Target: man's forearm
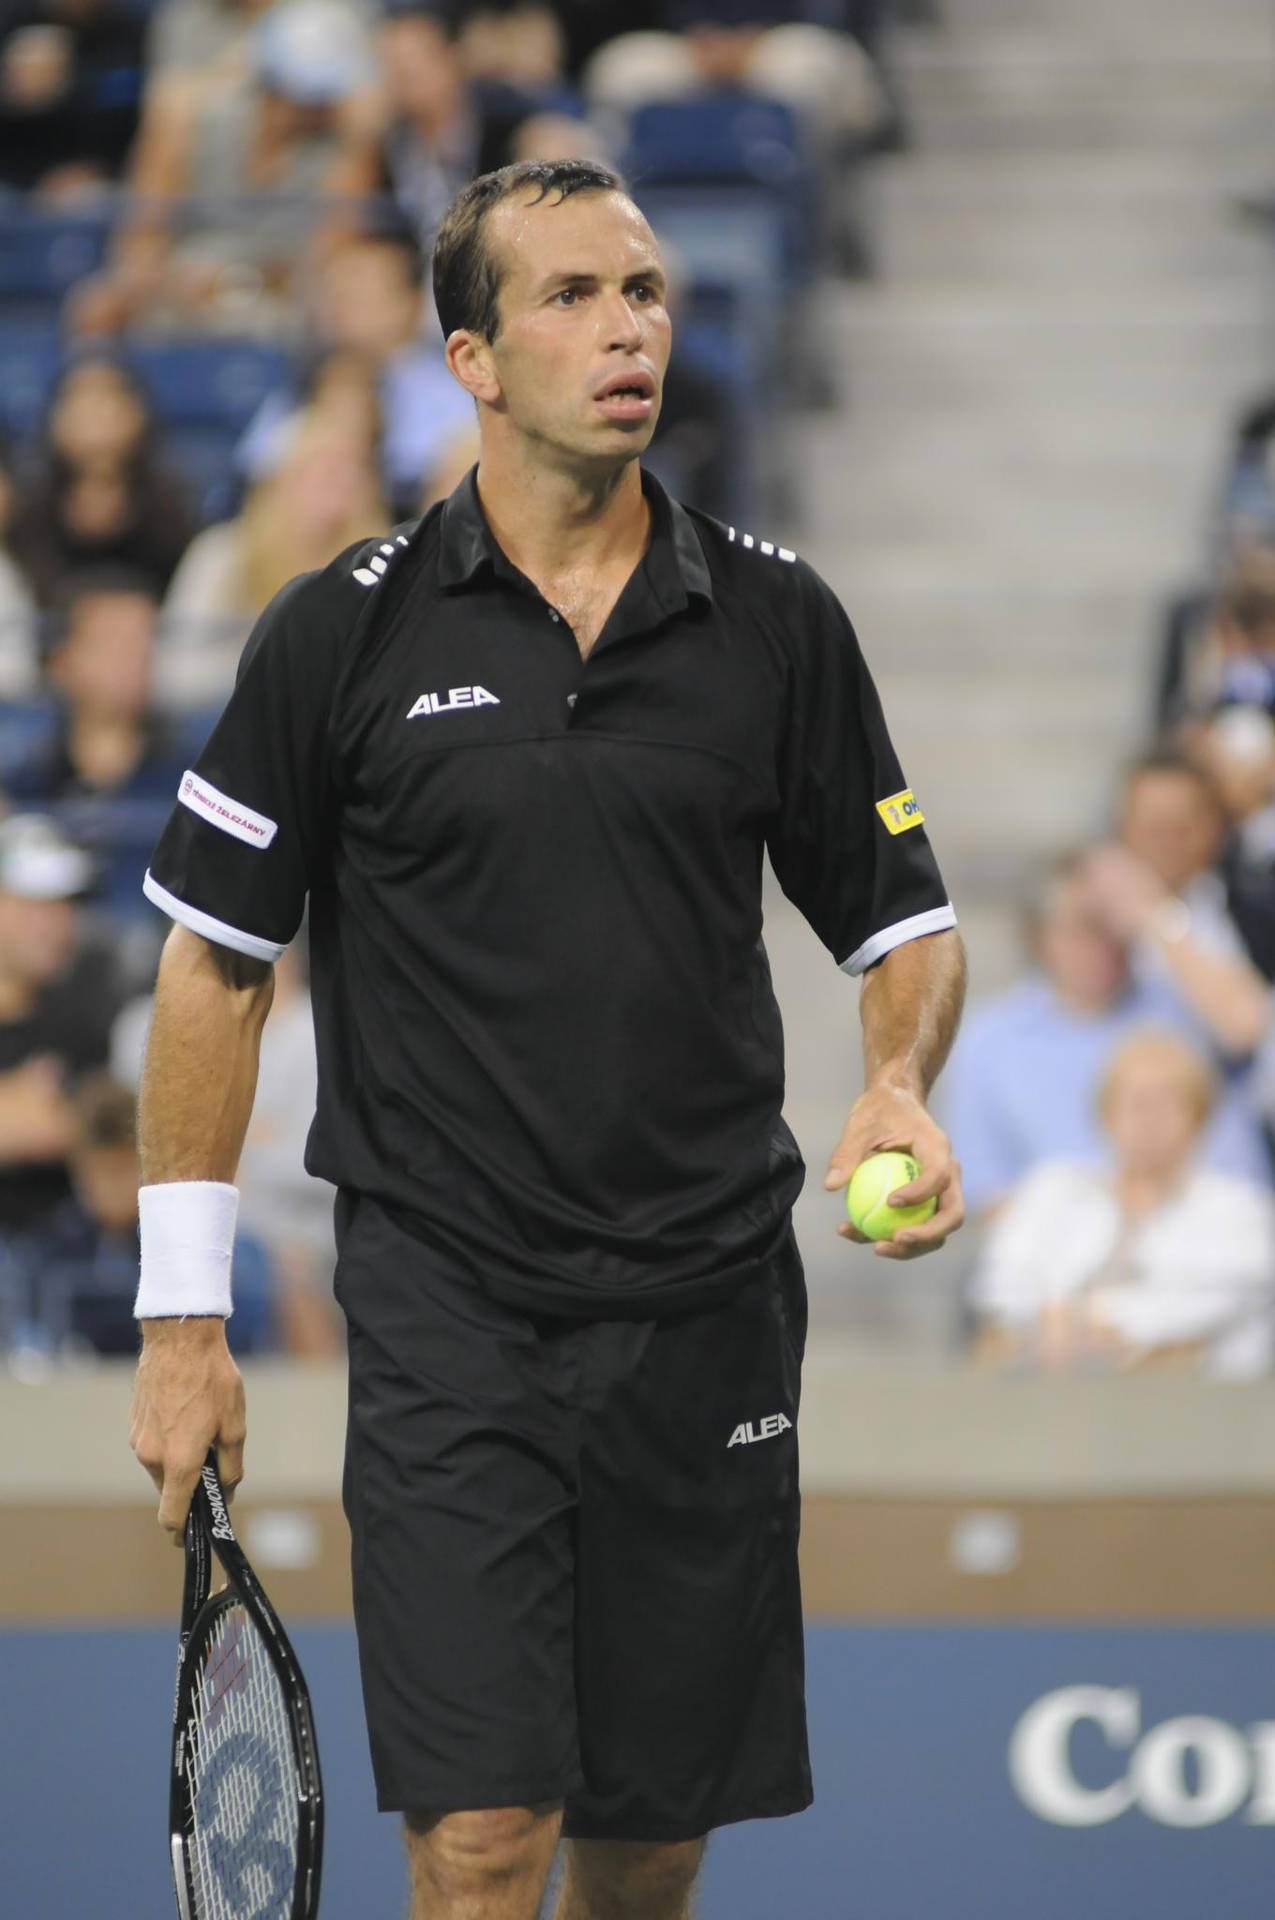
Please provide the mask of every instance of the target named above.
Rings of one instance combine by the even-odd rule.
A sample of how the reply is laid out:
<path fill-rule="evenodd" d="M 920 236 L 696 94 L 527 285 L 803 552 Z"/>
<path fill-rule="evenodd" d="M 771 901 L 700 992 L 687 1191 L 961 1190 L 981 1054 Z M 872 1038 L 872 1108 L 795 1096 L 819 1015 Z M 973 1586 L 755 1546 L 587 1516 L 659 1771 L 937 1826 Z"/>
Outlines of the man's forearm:
<path fill-rule="evenodd" d="M 175 927 L 165 946 L 157 981 L 154 1011 L 141 1083 L 139 1124 L 143 1182 L 149 1185 L 181 1180 L 233 1182 L 255 1095 L 260 1036 L 274 988 L 271 966 L 215 945 L 181 927 Z"/>
<path fill-rule="evenodd" d="M 860 1001 L 866 1085 L 891 1080 L 925 1099 L 948 1054 L 959 1023 L 966 987 L 966 959 L 960 935 L 952 929 L 906 942 L 888 953 L 864 978 Z"/>

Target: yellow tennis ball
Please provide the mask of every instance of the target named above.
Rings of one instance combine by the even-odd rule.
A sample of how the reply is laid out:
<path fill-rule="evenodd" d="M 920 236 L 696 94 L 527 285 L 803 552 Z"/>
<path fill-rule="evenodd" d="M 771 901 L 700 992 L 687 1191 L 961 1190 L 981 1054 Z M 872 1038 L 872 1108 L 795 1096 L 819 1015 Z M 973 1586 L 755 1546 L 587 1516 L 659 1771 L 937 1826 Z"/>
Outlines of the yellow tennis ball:
<path fill-rule="evenodd" d="M 888 1204 L 888 1195 L 912 1182 L 920 1175 L 920 1166 L 912 1156 L 900 1151 L 884 1151 L 870 1156 L 856 1168 L 849 1181 L 846 1196 L 846 1212 L 857 1229 L 872 1241 L 891 1240 L 900 1228 L 921 1223 L 931 1218 L 937 1209 L 937 1197 L 908 1206 L 894 1207 Z"/>

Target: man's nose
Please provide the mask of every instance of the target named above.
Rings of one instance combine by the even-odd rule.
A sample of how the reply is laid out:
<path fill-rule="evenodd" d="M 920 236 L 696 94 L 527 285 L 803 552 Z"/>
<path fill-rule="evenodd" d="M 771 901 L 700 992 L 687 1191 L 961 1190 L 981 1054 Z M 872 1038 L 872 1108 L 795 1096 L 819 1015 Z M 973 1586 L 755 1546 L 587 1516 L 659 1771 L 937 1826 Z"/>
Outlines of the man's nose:
<path fill-rule="evenodd" d="M 632 349 L 641 345 L 644 335 L 641 315 L 618 288 L 606 300 L 603 310 L 606 346 Z"/>

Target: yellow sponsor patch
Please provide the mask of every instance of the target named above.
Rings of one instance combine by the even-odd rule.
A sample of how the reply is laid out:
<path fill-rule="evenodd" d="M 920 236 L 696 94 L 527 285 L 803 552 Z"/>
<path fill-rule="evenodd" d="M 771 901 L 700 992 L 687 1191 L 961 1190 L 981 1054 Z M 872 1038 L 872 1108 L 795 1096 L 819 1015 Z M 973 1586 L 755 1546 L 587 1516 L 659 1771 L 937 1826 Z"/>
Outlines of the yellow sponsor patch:
<path fill-rule="evenodd" d="M 924 815 L 911 790 L 904 790 L 876 803 L 876 810 L 890 834 L 896 835 L 923 823 Z"/>

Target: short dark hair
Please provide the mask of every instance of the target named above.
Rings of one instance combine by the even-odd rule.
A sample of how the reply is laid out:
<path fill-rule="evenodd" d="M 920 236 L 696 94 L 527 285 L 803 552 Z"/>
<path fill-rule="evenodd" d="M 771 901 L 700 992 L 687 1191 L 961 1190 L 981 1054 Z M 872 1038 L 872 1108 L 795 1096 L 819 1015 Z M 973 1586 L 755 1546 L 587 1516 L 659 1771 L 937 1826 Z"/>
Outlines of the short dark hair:
<path fill-rule="evenodd" d="M 1158 746 L 1135 759 L 1125 769 L 1121 791 L 1122 800 L 1126 800 L 1139 781 L 1146 777 L 1167 776 L 1184 779 L 1192 783 L 1214 812 L 1222 815 L 1225 811 L 1215 780 L 1205 766 L 1171 746 Z"/>
<path fill-rule="evenodd" d="M 88 1076 L 79 1083 L 73 1100 L 78 1144 L 86 1149 L 115 1149 L 135 1146 L 137 1123 L 137 1100 L 133 1091 L 103 1071 Z"/>
<path fill-rule="evenodd" d="M 554 161 L 528 160 L 479 175 L 454 197 L 442 222 L 434 245 L 432 277 L 435 302 L 445 339 L 456 329 L 470 330 L 489 342 L 495 339 L 499 325 L 500 271 L 485 243 L 483 225 L 489 209 L 524 189 L 537 189 L 534 205 L 555 192 L 560 201 L 580 192 L 628 192 L 622 177 L 608 166 L 585 158 Z"/>
<path fill-rule="evenodd" d="M 361 247 L 380 247 L 398 255 L 405 275 L 414 287 L 419 288 L 423 282 L 425 263 L 423 249 L 415 233 L 399 219 L 373 217 L 352 236 L 341 251 L 353 251 Z"/>

